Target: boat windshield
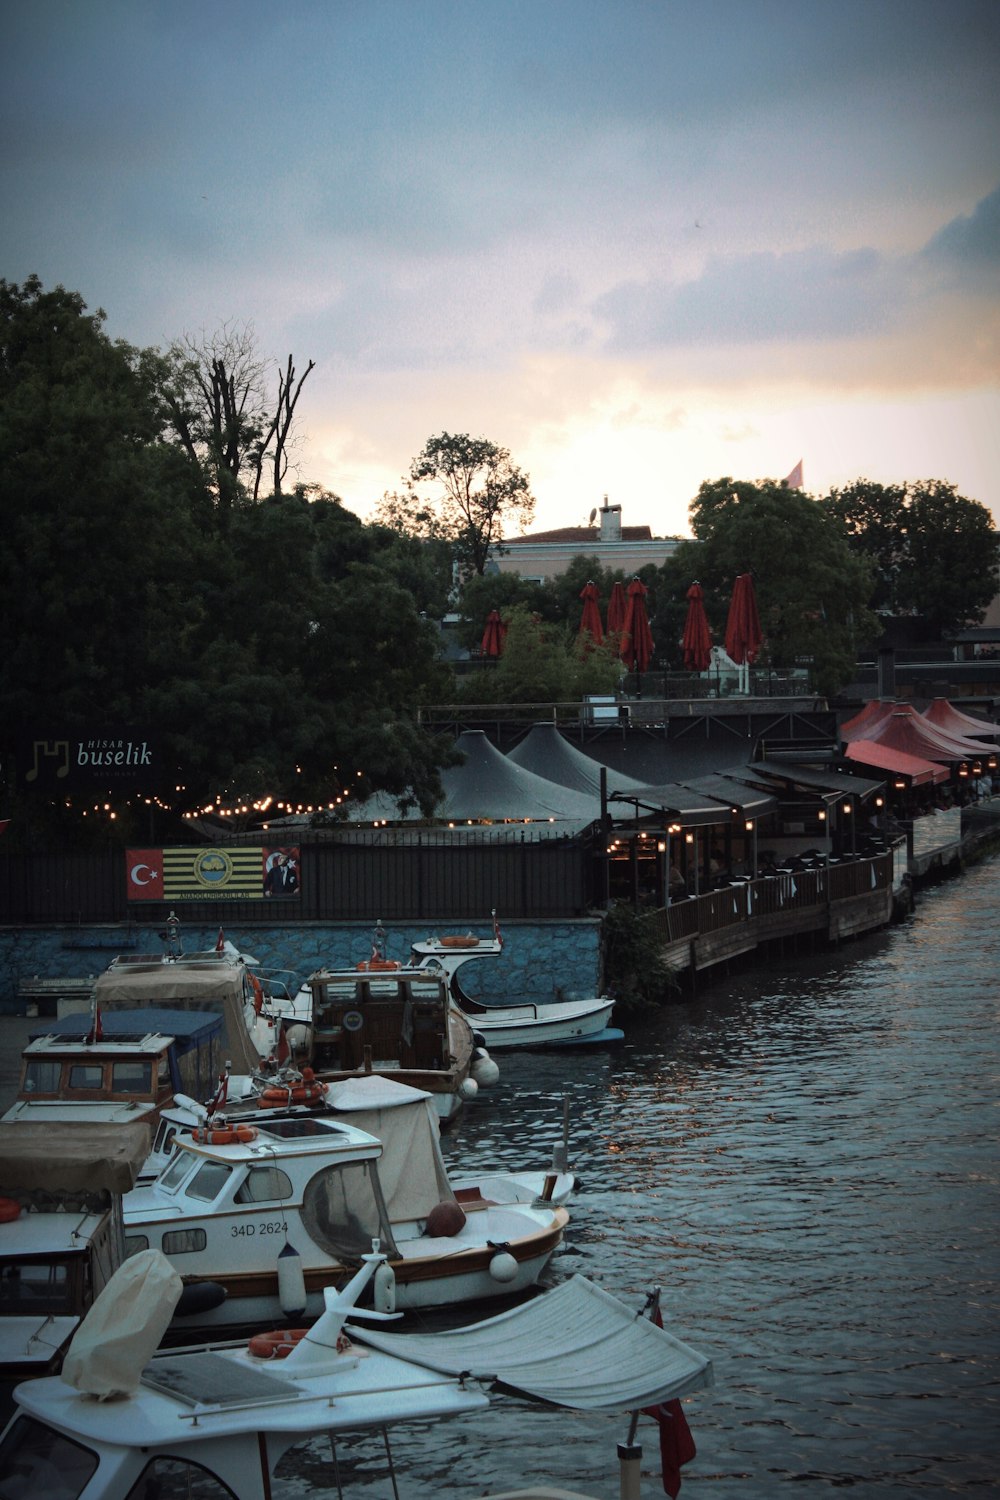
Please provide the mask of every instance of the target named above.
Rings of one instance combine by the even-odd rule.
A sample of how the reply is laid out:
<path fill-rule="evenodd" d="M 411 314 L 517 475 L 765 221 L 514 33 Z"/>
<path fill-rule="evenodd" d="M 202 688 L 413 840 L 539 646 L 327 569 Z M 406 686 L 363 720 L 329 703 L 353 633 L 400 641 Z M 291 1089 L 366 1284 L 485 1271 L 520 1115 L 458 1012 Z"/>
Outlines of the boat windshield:
<path fill-rule="evenodd" d="M 74 1311 L 74 1285 L 68 1265 L 64 1262 L 49 1260 L 43 1262 L 26 1260 L 19 1262 L 6 1262 L 0 1269 L 0 1316 L 36 1315 L 54 1316 L 71 1315 Z M 5 1500 L 4 1493 L 0 1486 L 0 1500 Z"/>
<path fill-rule="evenodd" d="M 77 1500 L 97 1470 L 98 1458 L 94 1452 L 35 1419 L 20 1414 L 0 1441 L 0 1497 L 4 1500 L 18 1500 L 22 1497 L 57 1496 L 62 1500 Z"/>

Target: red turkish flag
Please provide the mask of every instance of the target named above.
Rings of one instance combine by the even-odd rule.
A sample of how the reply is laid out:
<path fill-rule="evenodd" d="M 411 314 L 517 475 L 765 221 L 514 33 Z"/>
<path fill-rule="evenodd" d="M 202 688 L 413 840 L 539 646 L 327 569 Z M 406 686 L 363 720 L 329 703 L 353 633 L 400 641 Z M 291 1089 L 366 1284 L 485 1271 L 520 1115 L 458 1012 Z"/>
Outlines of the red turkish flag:
<path fill-rule="evenodd" d="M 126 897 L 128 901 L 163 901 L 163 860 L 162 849 L 131 849 L 126 851 Z"/>

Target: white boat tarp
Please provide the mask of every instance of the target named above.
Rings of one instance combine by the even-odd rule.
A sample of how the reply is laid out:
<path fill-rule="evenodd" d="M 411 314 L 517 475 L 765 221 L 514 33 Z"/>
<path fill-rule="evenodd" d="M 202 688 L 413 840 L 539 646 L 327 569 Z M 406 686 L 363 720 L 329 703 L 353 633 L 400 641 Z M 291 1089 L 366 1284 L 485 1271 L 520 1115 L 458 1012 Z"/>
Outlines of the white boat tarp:
<path fill-rule="evenodd" d="M 122 1010 L 165 1006 L 222 1014 L 228 1055 L 235 1073 L 252 1073 L 261 1060 L 248 1031 L 248 1016 L 252 1017 L 252 997 L 247 972 L 242 964 L 215 964 L 200 968 L 192 964 L 161 962 L 147 966 L 125 964 L 119 968 L 113 967 L 98 976 L 94 992 L 97 1005 L 103 1008 Z"/>
<path fill-rule="evenodd" d="M 157 1249 L 146 1249 L 125 1261 L 99 1294 L 74 1337 L 63 1363 L 62 1380 L 81 1392 L 104 1400 L 132 1394 L 139 1388 L 143 1372 L 168 1328 L 184 1287 L 180 1276 L 165 1255 Z"/>
<path fill-rule="evenodd" d="M 438 1115 L 431 1094 L 374 1074 L 333 1086 L 327 1100 L 338 1110 L 351 1113 L 351 1123 L 382 1141 L 383 1152 L 378 1164 L 378 1174 L 391 1224 L 426 1217 L 439 1201 L 456 1202 L 440 1149 Z"/>
<path fill-rule="evenodd" d="M 575 1410 L 632 1411 L 676 1398 L 714 1384 L 712 1362 L 581 1275 L 576 1276 L 529 1302 L 477 1324 L 445 1333 L 396 1335 L 351 1325 L 352 1338 L 442 1374 L 467 1373 L 483 1381 L 497 1382 L 532 1397 Z"/>

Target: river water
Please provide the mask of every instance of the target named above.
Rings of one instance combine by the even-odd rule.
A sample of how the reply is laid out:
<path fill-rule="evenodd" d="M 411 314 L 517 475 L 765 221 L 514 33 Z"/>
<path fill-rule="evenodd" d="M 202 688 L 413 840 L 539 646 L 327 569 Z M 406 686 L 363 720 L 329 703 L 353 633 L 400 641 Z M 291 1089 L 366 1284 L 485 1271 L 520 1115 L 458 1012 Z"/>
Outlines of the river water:
<path fill-rule="evenodd" d="M 502 1083 L 479 1098 L 445 1148 L 450 1162 L 463 1168 L 545 1166 L 561 1138 L 564 1095 L 570 1105 L 570 1163 L 580 1181 L 564 1246 L 551 1265 L 554 1281 L 580 1271 L 639 1310 L 651 1285 L 662 1285 L 667 1327 L 713 1360 L 716 1384 L 684 1402 L 699 1453 L 682 1473 L 685 1500 L 768 1500 L 783 1493 L 819 1497 L 842 1488 L 873 1499 L 1000 1493 L 998 1239 L 998 976 L 1000 972 L 1000 860 L 994 859 L 923 895 L 909 922 L 821 956 L 792 958 L 724 979 L 644 1024 L 629 1024 L 627 1040 L 612 1051 L 501 1055 Z M 571 1416 L 503 1398 L 482 1416 L 392 1436 L 403 1500 L 462 1499 L 533 1482 L 581 1488 L 606 1500 L 619 1496 L 616 1445 L 628 1435 L 625 1419 Z M 347 1461 L 354 1493 L 372 1500 L 391 1494 L 380 1455 L 369 1442 Z M 643 1497 L 661 1495 L 656 1427 L 642 1418 Z M 326 1487 L 318 1456 L 297 1473 L 305 1496 Z"/>

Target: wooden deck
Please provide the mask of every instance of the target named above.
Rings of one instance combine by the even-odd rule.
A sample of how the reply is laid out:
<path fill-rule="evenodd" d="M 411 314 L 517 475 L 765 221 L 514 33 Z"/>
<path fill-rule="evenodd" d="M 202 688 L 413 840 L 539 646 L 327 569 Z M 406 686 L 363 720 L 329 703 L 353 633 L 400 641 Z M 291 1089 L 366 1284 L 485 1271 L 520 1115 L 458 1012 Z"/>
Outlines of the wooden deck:
<path fill-rule="evenodd" d="M 819 942 L 835 943 L 887 925 L 893 916 L 893 855 L 883 854 L 872 858 L 849 860 L 803 871 L 790 871 L 734 883 L 700 896 L 680 900 L 652 914 L 660 929 L 666 963 L 678 975 L 686 971 L 691 976 L 774 943 L 812 938 Z"/>

